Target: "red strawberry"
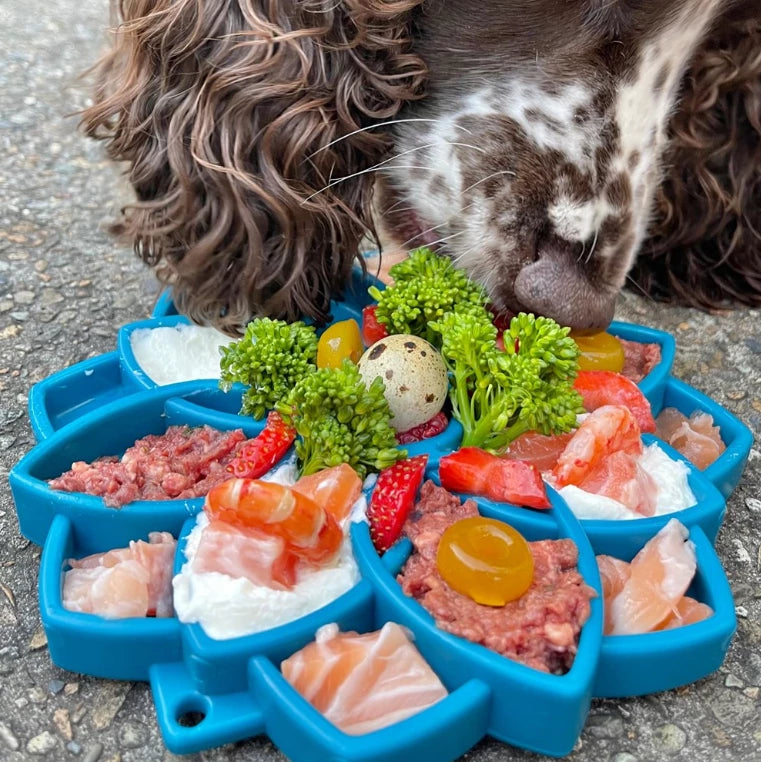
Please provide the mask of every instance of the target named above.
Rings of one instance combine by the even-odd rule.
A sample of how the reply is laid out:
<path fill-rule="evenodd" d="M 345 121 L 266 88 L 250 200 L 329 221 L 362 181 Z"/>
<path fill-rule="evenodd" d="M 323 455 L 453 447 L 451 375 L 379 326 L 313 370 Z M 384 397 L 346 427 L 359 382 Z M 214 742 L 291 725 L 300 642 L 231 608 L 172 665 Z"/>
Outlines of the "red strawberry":
<path fill-rule="evenodd" d="M 376 315 L 377 309 L 377 304 L 372 304 L 363 308 L 362 315 L 362 339 L 365 346 L 369 347 L 377 341 L 388 336 L 388 331 L 385 325 L 379 322 Z"/>
<path fill-rule="evenodd" d="M 242 443 L 238 449 L 235 456 L 226 469 L 236 477 L 257 479 L 264 475 L 276 464 L 281 460 L 295 439 L 296 433 L 295 429 L 285 424 L 278 412 L 271 411 L 268 415 L 265 427 L 257 436 Z"/>
<path fill-rule="evenodd" d="M 439 475 L 442 486 L 449 491 L 479 495 L 496 501 L 537 508 L 551 508 L 539 470 L 532 464 L 522 461 L 502 458 L 475 447 L 465 447 L 449 455 L 442 457 L 439 464 Z"/>
<path fill-rule="evenodd" d="M 449 422 L 447 417 L 443 412 L 439 412 L 426 422 L 410 429 L 404 432 L 398 432 L 396 436 L 397 442 L 402 445 L 410 444 L 428 438 L 435 436 L 443 432 L 446 428 Z"/>
<path fill-rule="evenodd" d="M 424 454 L 400 461 L 382 471 L 378 477 L 367 512 L 371 537 L 378 553 L 383 553 L 399 538 L 403 526 L 413 508 L 418 490 L 422 482 L 428 455 Z"/>
<path fill-rule="evenodd" d="M 582 395 L 584 408 L 589 412 L 605 405 L 616 405 L 626 407 L 632 412 L 642 432 L 655 433 L 655 423 L 649 402 L 635 383 L 623 375 L 611 371 L 599 370 L 591 371 L 579 371 L 573 387 Z"/>

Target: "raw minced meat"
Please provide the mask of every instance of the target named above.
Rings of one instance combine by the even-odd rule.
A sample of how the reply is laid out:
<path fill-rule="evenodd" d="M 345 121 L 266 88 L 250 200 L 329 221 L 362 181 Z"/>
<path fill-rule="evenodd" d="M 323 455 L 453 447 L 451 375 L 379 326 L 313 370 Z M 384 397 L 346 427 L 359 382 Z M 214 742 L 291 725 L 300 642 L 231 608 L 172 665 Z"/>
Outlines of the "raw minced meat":
<path fill-rule="evenodd" d="M 534 579 L 527 592 L 518 599 L 500 607 L 485 606 L 454 590 L 441 578 L 436 565 L 438 543 L 443 531 L 457 520 L 478 515 L 477 505 L 469 499 L 463 505 L 458 498 L 429 481 L 423 485 L 419 502 L 404 527 L 415 549 L 397 578 L 404 592 L 414 598 L 430 612 L 441 629 L 489 648 L 509 658 L 541 671 L 562 674 L 570 669 L 577 649 L 580 630 L 590 613 L 590 599 L 596 596 L 595 590 L 585 584 L 577 569 L 578 549 L 570 539 L 536 541 L 529 544 L 534 560 Z"/>
<path fill-rule="evenodd" d="M 661 349 L 658 343 L 644 343 L 619 339 L 624 351 L 624 366 L 621 373 L 628 378 L 637 383 L 650 373 L 661 360 Z"/>
<path fill-rule="evenodd" d="M 52 489 L 102 496 L 106 505 L 117 508 L 136 500 L 189 499 L 204 496 L 212 487 L 232 477 L 226 468 L 246 438 L 241 429 L 230 431 L 219 431 L 207 425 L 197 427 L 169 426 L 164 434 L 146 436 L 127 449 L 122 457 L 104 456 L 90 463 L 80 461 L 73 463 L 71 470 L 48 482 Z"/>

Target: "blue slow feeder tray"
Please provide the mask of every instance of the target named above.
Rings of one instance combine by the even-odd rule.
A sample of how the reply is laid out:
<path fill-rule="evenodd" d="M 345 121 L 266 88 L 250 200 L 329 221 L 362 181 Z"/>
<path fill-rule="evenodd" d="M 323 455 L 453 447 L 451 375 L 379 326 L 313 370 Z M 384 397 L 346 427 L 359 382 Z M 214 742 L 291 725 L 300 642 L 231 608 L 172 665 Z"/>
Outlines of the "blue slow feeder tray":
<path fill-rule="evenodd" d="M 107 530 L 101 532 L 99 537 L 85 536 L 85 545 L 81 543 L 82 535 L 74 527 L 70 519 L 63 515 L 58 515 L 53 519 L 42 553 L 39 578 L 39 604 L 52 661 L 63 669 L 106 678 L 128 680 L 148 680 L 150 665 L 181 659 L 181 623 L 175 618 L 132 618 L 108 620 L 96 615 L 69 611 L 62 606 L 63 573 L 67 560 L 126 546 L 124 542 Z M 131 539 L 148 539 L 147 533 L 134 535 Z M 158 522 L 151 531 L 165 529 Z"/>
<path fill-rule="evenodd" d="M 634 635 L 603 636 L 599 666 L 594 687 L 595 697 L 621 697 L 642 695 L 675 688 L 702 678 L 720 668 L 736 627 L 736 618 L 732 594 L 726 576 L 709 540 L 700 527 L 690 528 L 690 538 L 695 544 L 697 563 L 696 575 L 687 593 L 713 609 L 714 615 L 702 621 L 673 629 Z M 595 552 L 630 561 L 636 552 L 621 553 L 619 542 L 607 543 L 603 539 L 597 544 L 593 543 Z"/>
<path fill-rule="evenodd" d="M 720 405 L 669 375 L 674 353 L 674 339 L 661 331 L 615 322 L 610 331 L 624 339 L 660 344 L 662 361 L 639 385 L 656 412 L 673 405 L 689 416 L 696 408 L 712 414 L 728 450 L 703 473 L 690 465 L 689 481 L 698 505 L 675 514 L 687 527 L 697 548 L 698 573 L 689 592 L 715 609 L 713 618 L 680 629 L 635 636 L 602 637 L 602 599 L 593 600 L 573 668 L 563 677 L 538 672 L 438 629 L 427 611 L 403 594 L 394 578 L 412 549 L 409 541 L 400 541 L 381 558 L 375 553 L 365 524 L 353 524 L 351 538 L 362 578 L 355 587 L 325 607 L 287 625 L 227 641 L 212 640 L 199 625 L 180 623 L 176 618 L 111 620 L 63 610 L 60 591 L 67 559 L 118 547 L 162 529 L 179 538 L 175 571 L 183 564 L 185 542 L 204 500 L 142 501 L 113 510 L 96 497 L 50 490 L 46 482 L 69 468 L 72 462 L 121 452 L 147 433 L 162 433 L 170 424 L 209 425 L 225 430 L 240 428 L 253 437 L 264 424 L 238 415 L 242 386 L 225 395 L 213 379 L 156 387 L 135 361 L 129 336 L 136 329 L 185 323 L 165 293 L 150 320 L 131 324 L 119 331 L 117 350 L 62 371 L 35 385 L 30 393 L 30 416 L 39 444 L 11 470 L 10 481 L 23 535 L 44 547 L 40 572 L 40 607 L 53 661 L 66 669 L 114 679 L 151 680 L 162 735 L 172 752 L 190 752 L 265 733 L 293 760 L 341 759 L 350 762 L 387 760 L 441 760 L 457 758 L 486 734 L 536 752 L 557 756 L 569 753 L 582 729 L 592 696 L 638 695 L 667 689 L 704 677 L 721 665 L 735 627 L 733 599 L 712 543 L 726 510 L 725 498 L 738 483 L 753 440 L 747 428 Z M 319 625 L 337 621 L 342 630 L 372 631 L 387 621 L 396 621 L 413 631 L 418 648 L 451 693 L 447 699 L 414 717 L 366 736 L 349 736 L 339 731 L 290 687 L 279 672 L 279 662 L 312 640 Z M 481 513 L 510 522 L 529 539 L 571 537 L 579 548 L 579 569 L 588 584 L 601 591 L 594 553 L 607 553 L 628 561 L 672 515 L 629 521 L 577 521 L 558 494 L 550 489 L 551 510 L 541 512 L 476 498 Z M 410 454 L 429 453 L 427 476 L 437 481 L 439 458 L 458 448 L 463 430 L 454 420 L 441 435 L 406 447 Z M 332 303 L 333 319 L 360 318 L 362 308 L 370 302 L 367 285 L 381 283 L 354 273 L 350 299 Z M 668 454 L 681 459 L 670 447 L 663 445 Z"/>
<path fill-rule="evenodd" d="M 600 647 L 602 624 L 601 599 L 592 600 L 590 618 L 585 622 L 573 668 L 563 677 L 542 673 L 437 629 L 431 616 L 416 602 L 403 594 L 394 577 L 411 551 L 410 543 L 402 540 L 380 559 L 372 545 L 366 523 L 352 524 L 351 537 L 362 580 L 351 590 L 327 606 L 295 622 L 268 631 L 226 641 L 211 641 L 198 625 L 182 625 L 184 665 L 157 666 L 150 675 L 159 721 L 170 751 L 186 753 L 244 738 L 236 733 L 225 735 L 217 726 L 186 728 L 178 719 L 178 708 L 194 704 L 209 707 L 218 719 L 222 711 L 215 706 L 220 694 L 224 705 L 233 708 L 229 723 L 218 722 L 232 729 L 238 712 L 229 694 L 251 694 L 244 703 L 248 706 L 263 703 L 262 720 L 267 728 L 281 728 L 271 737 L 291 759 L 314 760 L 331 751 L 336 744 L 353 748 L 357 759 L 386 758 L 394 751 L 407 759 L 436 760 L 456 758 L 485 733 L 525 748 L 557 756 L 570 752 L 582 728 L 589 706 Z M 436 708 L 399 724 L 397 733 L 378 732 L 353 740 L 335 728 L 310 707 L 313 724 L 302 725 L 303 713 L 283 708 L 307 705 L 283 679 L 277 668 L 281 661 L 313 639 L 315 630 L 322 624 L 338 622 L 342 630 L 372 631 L 387 621 L 395 621 L 414 632 L 415 643 L 451 694 L 445 702 L 450 720 L 446 747 L 437 744 L 409 745 L 413 737 L 425 738 L 442 727 Z M 579 569 L 586 581 L 600 591 L 599 577 L 591 546 L 567 507 L 559 500 L 550 512 L 555 528 L 549 536 L 536 534 L 518 521 L 513 523 L 529 540 L 570 536 L 579 548 Z M 473 701 L 480 707 L 480 717 L 473 717 Z M 399 738 L 404 724 L 411 738 Z M 545 727 L 551 720 L 554 732 L 548 736 Z"/>
<path fill-rule="evenodd" d="M 134 330 L 189 325 L 190 321 L 177 313 L 169 292 L 164 292 L 156 303 L 152 318 L 127 324 L 120 329 L 117 336 L 117 348 L 112 352 L 83 361 L 53 374 L 32 386 L 29 395 L 28 410 L 32 430 L 39 443 L 70 422 L 111 402 L 157 385 L 142 369 L 136 359 L 131 344 L 131 336 Z M 331 313 L 335 321 L 353 318 L 361 322 L 362 308 L 373 301 L 366 290 L 375 280 L 369 277 L 366 281 L 357 267 L 353 272 L 346 300 L 331 301 Z"/>
<path fill-rule="evenodd" d="M 683 462 L 688 468 L 688 483 L 697 501 L 694 506 L 672 513 L 630 520 L 617 520 L 579 519 L 580 524 L 594 546 L 604 546 L 609 549 L 603 552 L 622 558 L 635 553 L 672 518 L 676 518 L 689 528 L 699 526 L 712 543 L 715 539 L 726 512 L 726 500 L 705 475 L 675 450 L 652 435 L 646 433 L 642 438 L 645 444 L 656 442 L 671 459 Z M 527 509 L 487 500 L 483 503 L 490 516 L 510 523 L 518 516 L 523 514 Z M 539 531 L 548 531 L 551 521 L 543 511 L 531 510 L 529 522 Z M 552 496 L 558 494 L 548 485 L 548 494 Z"/>
<path fill-rule="evenodd" d="M 186 519 L 201 510 L 204 498 L 157 501 L 136 501 L 118 509 L 107 507 L 100 497 L 50 489 L 46 481 L 68 470 L 75 461 L 91 461 L 102 455 L 120 455 L 137 440 L 149 434 L 163 434 L 170 425 L 196 426 L 206 423 L 220 430 L 242 429 L 248 438 L 257 435 L 265 424 L 230 412 L 230 406 L 240 408 L 240 395 L 236 401 L 213 385 L 203 381 L 191 381 L 132 394 L 85 415 L 56 432 L 33 448 L 11 471 L 9 479 L 22 535 L 42 546 L 55 516 L 67 517 L 77 533 L 77 543 L 85 554 L 97 552 L 106 538 L 112 547 L 126 546 L 131 539 L 136 539 L 158 529 L 178 535 Z"/>

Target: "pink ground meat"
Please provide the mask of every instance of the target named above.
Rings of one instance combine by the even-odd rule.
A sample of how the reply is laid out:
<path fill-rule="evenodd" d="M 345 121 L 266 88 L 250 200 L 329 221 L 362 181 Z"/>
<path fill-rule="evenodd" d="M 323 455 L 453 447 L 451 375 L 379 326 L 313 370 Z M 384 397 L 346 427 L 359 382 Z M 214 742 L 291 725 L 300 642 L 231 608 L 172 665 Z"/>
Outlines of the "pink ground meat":
<path fill-rule="evenodd" d="M 462 504 L 456 497 L 429 481 L 422 486 L 420 501 L 404 527 L 415 549 L 397 578 L 405 593 L 414 598 L 430 612 L 441 629 L 491 649 L 509 658 L 541 671 L 562 674 L 570 669 L 577 650 L 580 630 L 590 613 L 590 599 L 596 596 L 594 589 L 585 584 L 577 569 L 578 551 L 573 541 L 566 539 L 541 541 L 529 543 L 534 560 L 535 570 L 532 585 L 522 597 L 501 607 L 492 607 L 479 604 L 449 587 L 436 568 L 436 556 L 439 540 L 446 527 L 460 519 L 478 515 L 476 504 L 469 500 Z"/>
<path fill-rule="evenodd" d="M 89 464 L 81 461 L 72 464 L 71 470 L 48 482 L 52 489 L 102 496 L 106 505 L 117 508 L 136 500 L 188 499 L 203 496 L 213 487 L 231 477 L 226 467 L 246 438 L 242 430 L 220 431 L 205 425 L 200 427 L 170 426 L 163 435 L 148 435 L 127 449 L 121 459 L 114 456 L 103 456 Z"/>
<path fill-rule="evenodd" d="M 642 343 L 620 339 L 624 352 L 624 366 L 622 370 L 622 374 L 638 384 L 661 360 L 661 352 L 660 345 L 653 343 Z"/>

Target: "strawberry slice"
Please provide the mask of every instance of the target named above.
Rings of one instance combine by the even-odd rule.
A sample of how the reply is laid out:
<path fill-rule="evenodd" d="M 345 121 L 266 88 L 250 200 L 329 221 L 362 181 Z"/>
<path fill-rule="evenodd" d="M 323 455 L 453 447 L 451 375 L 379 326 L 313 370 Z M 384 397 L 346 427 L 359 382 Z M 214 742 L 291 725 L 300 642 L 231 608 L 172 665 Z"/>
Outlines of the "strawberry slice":
<path fill-rule="evenodd" d="M 268 415 L 264 429 L 254 438 L 243 442 L 238 449 L 235 456 L 227 466 L 227 470 L 236 477 L 243 478 L 257 479 L 265 474 L 282 459 L 295 439 L 297 430 L 285 424 L 279 413 L 271 411 Z"/>
<path fill-rule="evenodd" d="M 502 458 L 475 447 L 465 447 L 440 459 L 439 468 L 439 475 L 442 487 L 450 491 L 478 495 L 497 501 L 535 508 L 547 508 L 551 507 L 539 470 L 532 464 L 522 461 Z"/>
<path fill-rule="evenodd" d="M 428 455 L 424 454 L 399 461 L 380 472 L 367 512 L 367 517 L 374 546 L 379 553 L 383 553 L 399 538 L 404 524 L 413 508 L 418 490 L 422 482 Z"/>
<path fill-rule="evenodd" d="M 642 432 L 655 433 L 655 423 L 649 402 L 635 383 L 621 374 L 604 370 L 579 371 L 573 387 L 582 395 L 584 408 L 589 412 L 606 405 L 614 405 L 627 407 L 633 414 Z"/>
<path fill-rule="evenodd" d="M 396 436 L 397 442 L 402 445 L 410 444 L 419 441 L 435 436 L 443 432 L 447 427 L 449 421 L 445 413 L 439 412 L 426 422 L 410 429 L 404 432 L 398 432 Z"/>
<path fill-rule="evenodd" d="M 366 348 L 389 335 L 386 326 L 378 321 L 376 314 L 377 310 L 377 304 L 372 304 L 363 308 L 362 315 L 362 339 Z"/>

